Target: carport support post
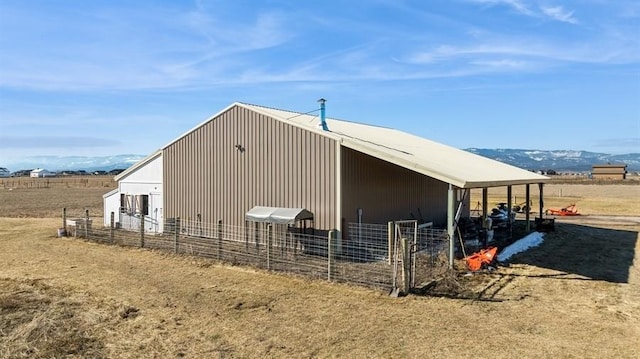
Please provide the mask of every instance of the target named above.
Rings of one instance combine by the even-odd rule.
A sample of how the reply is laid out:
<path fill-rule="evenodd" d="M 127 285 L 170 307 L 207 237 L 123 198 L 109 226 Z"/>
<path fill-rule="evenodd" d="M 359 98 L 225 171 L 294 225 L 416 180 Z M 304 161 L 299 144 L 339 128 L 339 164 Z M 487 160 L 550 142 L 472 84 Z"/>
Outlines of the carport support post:
<path fill-rule="evenodd" d="M 448 191 L 447 216 L 447 229 L 449 240 L 449 268 L 453 270 L 454 258 L 454 249 L 455 245 L 454 236 L 455 236 L 454 229 L 454 192 L 452 184 L 449 184 Z"/>
<path fill-rule="evenodd" d="M 512 205 L 513 207 L 512 198 L 512 186 L 510 185 L 508 186 L 507 187 L 507 198 L 508 196 L 507 203 L 508 220 L 509 238 L 513 238 L 513 228 L 511 215 L 512 213 Z"/>
<path fill-rule="evenodd" d="M 140 247 L 143 248 L 144 248 L 144 222 L 145 218 L 144 214 L 141 214 L 140 217 Z"/>
<path fill-rule="evenodd" d="M 544 211 L 543 188 L 544 184 L 542 183 L 540 183 L 538 184 L 539 188 L 539 216 L 540 220 L 542 220 Z"/>
<path fill-rule="evenodd" d="M 491 228 L 487 228 L 488 208 L 488 188 L 484 187 L 482 191 L 482 228 L 488 230 L 492 229 Z"/>
<path fill-rule="evenodd" d="M 110 243 L 114 244 L 114 239 L 115 221 L 115 213 L 112 211 L 110 214 Z"/>
<path fill-rule="evenodd" d="M 529 233 L 531 229 L 530 222 L 530 210 L 529 206 L 530 202 L 530 184 L 526 184 L 525 189 L 526 205 L 527 207 L 525 213 L 526 213 L 525 217 L 526 223 L 526 232 Z"/>

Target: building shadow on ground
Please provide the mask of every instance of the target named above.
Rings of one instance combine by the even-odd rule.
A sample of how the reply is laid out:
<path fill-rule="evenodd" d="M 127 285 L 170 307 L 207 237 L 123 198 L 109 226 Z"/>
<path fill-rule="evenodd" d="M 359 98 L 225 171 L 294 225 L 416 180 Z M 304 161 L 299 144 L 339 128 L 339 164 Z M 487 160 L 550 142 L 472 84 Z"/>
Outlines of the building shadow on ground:
<path fill-rule="evenodd" d="M 546 233 L 544 237 L 544 243 L 540 246 L 514 256 L 509 261 L 510 263 L 527 264 L 585 277 L 594 280 L 599 280 L 616 283 L 628 283 L 630 269 L 633 265 L 638 234 L 637 227 L 633 230 L 611 229 L 576 224 L 556 222 L 554 231 Z"/>

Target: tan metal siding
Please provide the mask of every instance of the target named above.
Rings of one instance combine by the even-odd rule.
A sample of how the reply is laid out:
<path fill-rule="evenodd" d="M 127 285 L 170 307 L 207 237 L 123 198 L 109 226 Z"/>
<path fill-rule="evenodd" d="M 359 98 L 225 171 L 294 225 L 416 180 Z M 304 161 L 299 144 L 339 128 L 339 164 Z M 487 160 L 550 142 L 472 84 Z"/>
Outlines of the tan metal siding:
<path fill-rule="evenodd" d="M 220 220 L 229 225 L 244 225 L 244 214 L 255 205 L 287 207 L 304 207 L 315 214 L 315 227 L 319 229 L 331 229 L 336 227 L 334 211 L 336 200 L 335 190 L 336 173 L 335 169 L 336 147 L 334 140 L 241 107 L 233 107 L 166 147 L 163 153 L 165 173 L 165 219 L 178 217 L 195 220 L 200 213 L 203 221 L 211 223 Z M 245 151 L 237 150 L 235 145 L 241 145 Z"/>
<path fill-rule="evenodd" d="M 419 220 L 419 208 L 425 221 L 433 221 L 435 225 L 442 226 L 446 225 L 446 213 L 448 184 L 443 182 L 354 150 L 342 147 L 342 183 L 343 201 L 342 214 L 347 223 L 357 221 L 357 208 L 363 208 L 363 223 L 385 223 L 390 220 L 411 219 L 411 214 Z"/>

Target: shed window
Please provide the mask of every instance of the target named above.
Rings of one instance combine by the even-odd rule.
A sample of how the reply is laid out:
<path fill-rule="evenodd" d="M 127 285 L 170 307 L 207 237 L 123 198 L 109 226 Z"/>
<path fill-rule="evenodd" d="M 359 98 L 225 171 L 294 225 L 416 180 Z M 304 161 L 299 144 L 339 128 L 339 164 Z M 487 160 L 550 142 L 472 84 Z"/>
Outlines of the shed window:
<path fill-rule="evenodd" d="M 121 194 L 120 203 L 121 213 L 127 213 L 130 215 L 136 214 L 149 215 L 149 195 L 129 195 Z"/>
<path fill-rule="evenodd" d="M 126 213 L 128 208 L 127 203 L 127 196 L 123 193 L 121 193 L 120 196 L 120 213 Z"/>
<path fill-rule="evenodd" d="M 139 208 L 140 208 L 141 214 L 145 215 L 149 215 L 149 195 L 141 195 L 139 196 L 141 204 Z"/>

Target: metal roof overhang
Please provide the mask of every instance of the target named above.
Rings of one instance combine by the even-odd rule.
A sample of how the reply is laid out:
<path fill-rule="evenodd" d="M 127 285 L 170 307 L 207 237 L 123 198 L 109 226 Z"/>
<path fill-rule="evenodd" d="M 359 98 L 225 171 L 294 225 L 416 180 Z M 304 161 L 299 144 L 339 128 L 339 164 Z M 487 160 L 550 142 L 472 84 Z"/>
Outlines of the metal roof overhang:
<path fill-rule="evenodd" d="M 255 222 L 261 222 L 281 224 L 296 224 L 294 223 L 301 220 L 314 219 L 313 213 L 305 209 L 301 208 L 266 207 L 264 206 L 255 206 L 245 214 L 245 220 Z"/>
<path fill-rule="evenodd" d="M 381 150 L 369 144 L 351 140 L 343 140 L 342 145 L 349 148 L 365 153 L 408 169 L 453 185 L 462 189 L 500 187 L 505 186 L 544 183 L 548 182 L 550 178 L 522 169 L 493 160 L 469 153 L 464 153 L 465 157 L 470 157 L 471 160 L 478 160 L 493 164 L 489 170 L 485 169 L 481 171 L 467 170 L 458 171 L 458 176 L 454 175 L 450 172 L 440 170 L 437 166 L 428 167 L 421 163 L 418 163 L 408 160 L 401 155 L 393 155 L 387 151 Z M 478 172 L 484 172 L 483 175 L 478 176 Z M 460 163 L 459 166 L 464 168 L 464 163 Z"/>

